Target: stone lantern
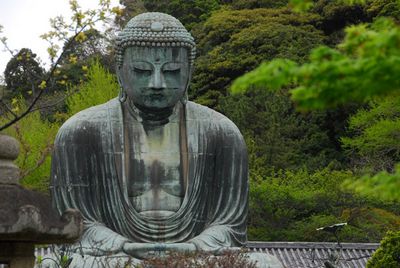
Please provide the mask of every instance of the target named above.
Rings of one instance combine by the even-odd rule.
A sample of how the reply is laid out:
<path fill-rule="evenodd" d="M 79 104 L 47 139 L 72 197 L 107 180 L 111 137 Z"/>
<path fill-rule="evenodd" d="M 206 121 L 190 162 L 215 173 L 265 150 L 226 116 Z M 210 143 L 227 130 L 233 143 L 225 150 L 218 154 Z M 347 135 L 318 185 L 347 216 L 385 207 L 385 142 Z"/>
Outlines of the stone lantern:
<path fill-rule="evenodd" d="M 61 244 L 73 242 L 78 239 L 82 232 L 82 228 L 83 224 L 80 212 L 72 209 L 65 211 L 61 217 L 51 206 L 50 198 L 44 194 L 26 189 L 19 184 L 19 169 L 13 162 L 17 157 L 19 153 L 19 143 L 12 137 L 0 134 L 0 264 L 6 264 L 11 268 L 30 268 L 34 266 L 35 259 L 34 254 L 34 244 Z"/>

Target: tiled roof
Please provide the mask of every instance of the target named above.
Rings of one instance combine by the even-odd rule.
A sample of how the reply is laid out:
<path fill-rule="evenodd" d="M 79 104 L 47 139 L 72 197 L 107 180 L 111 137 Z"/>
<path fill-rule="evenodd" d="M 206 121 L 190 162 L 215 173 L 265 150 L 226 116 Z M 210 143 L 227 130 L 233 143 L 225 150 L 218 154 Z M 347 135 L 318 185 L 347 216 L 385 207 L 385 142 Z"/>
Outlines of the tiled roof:
<path fill-rule="evenodd" d="M 331 266 L 337 268 L 365 268 L 367 262 L 379 245 L 378 243 L 341 243 L 341 249 L 337 250 L 337 243 L 317 242 L 260 242 L 250 241 L 247 245 L 251 250 L 261 252 L 266 252 L 277 257 L 281 261 L 285 268 L 325 268 L 324 263 L 329 260 L 329 256 L 334 255 L 337 251 L 339 257 L 336 266 Z M 51 248 L 37 248 L 35 251 L 35 255 L 42 255 L 51 254 Z M 7 268 L 7 266 L 0 264 L 0 268 Z"/>
<path fill-rule="evenodd" d="M 317 242 L 248 242 L 247 246 L 252 250 L 260 252 L 266 252 L 277 257 L 281 261 L 285 268 L 324 268 L 330 266 L 325 266 L 325 262 L 329 261 L 333 264 L 335 264 L 334 268 L 362 268 L 366 267 L 367 262 L 379 245 L 378 243 L 341 243 L 341 248 L 338 247 L 337 243 Z M 336 255 L 336 263 L 331 259 L 335 259 Z"/>

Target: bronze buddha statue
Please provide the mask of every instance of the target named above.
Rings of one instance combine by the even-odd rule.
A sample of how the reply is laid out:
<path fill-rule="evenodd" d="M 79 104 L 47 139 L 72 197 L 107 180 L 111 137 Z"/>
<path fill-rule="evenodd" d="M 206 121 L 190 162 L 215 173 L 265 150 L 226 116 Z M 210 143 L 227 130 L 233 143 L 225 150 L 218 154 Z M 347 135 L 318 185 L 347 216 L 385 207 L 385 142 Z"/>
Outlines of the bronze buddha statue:
<path fill-rule="evenodd" d="M 68 120 L 61 128 L 56 139 L 52 164 L 51 187 L 52 197 L 59 212 L 69 208 L 78 208 L 85 218 L 85 230 L 80 242 L 82 257 L 77 256 L 72 264 L 76 267 L 100 267 L 98 263 L 132 258 L 139 262 L 156 251 L 189 251 L 202 250 L 217 254 L 224 249 L 244 246 L 246 242 L 246 222 L 248 207 L 248 164 L 246 147 L 242 136 L 237 127 L 225 116 L 204 106 L 188 101 L 187 95 L 195 54 L 195 44 L 191 35 L 177 19 L 163 13 L 145 13 L 132 18 L 117 39 L 117 74 L 121 89 L 120 96 L 104 104 L 81 111 Z M 274 257 L 264 253 L 267 267 L 282 267 Z"/>

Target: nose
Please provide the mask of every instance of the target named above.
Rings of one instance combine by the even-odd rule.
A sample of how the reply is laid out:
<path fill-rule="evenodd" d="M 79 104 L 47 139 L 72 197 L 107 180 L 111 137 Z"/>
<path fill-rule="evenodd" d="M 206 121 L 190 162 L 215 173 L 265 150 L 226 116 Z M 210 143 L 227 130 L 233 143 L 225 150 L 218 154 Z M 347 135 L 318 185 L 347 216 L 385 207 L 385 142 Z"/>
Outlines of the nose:
<path fill-rule="evenodd" d="M 149 87 L 154 89 L 157 90 L 161 90 L 165 88 L 166 88 L 165 80 L 163 74 L 161 70 L 161 68 L 155 68 L 154 72 L 153 72 Z"/>

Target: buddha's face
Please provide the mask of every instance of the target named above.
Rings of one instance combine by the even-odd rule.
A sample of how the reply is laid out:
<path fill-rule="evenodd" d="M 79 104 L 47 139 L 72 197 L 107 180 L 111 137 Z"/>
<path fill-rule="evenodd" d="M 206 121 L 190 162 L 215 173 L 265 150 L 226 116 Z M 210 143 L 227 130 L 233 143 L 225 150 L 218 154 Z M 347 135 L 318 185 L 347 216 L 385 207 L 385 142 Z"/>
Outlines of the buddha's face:
<path fill-rule="evenodd" d="M 162 109 L 174 106 L 184 96 L 189 80 L 189 69 L 188 50 L 184 48 L 158 47 L 130 47 L 125 50 L 122 67 L 119 71 L 119 78 L 123 88 L 126 92 L 129 98 L 136 106 L 154 110 Z"/>

